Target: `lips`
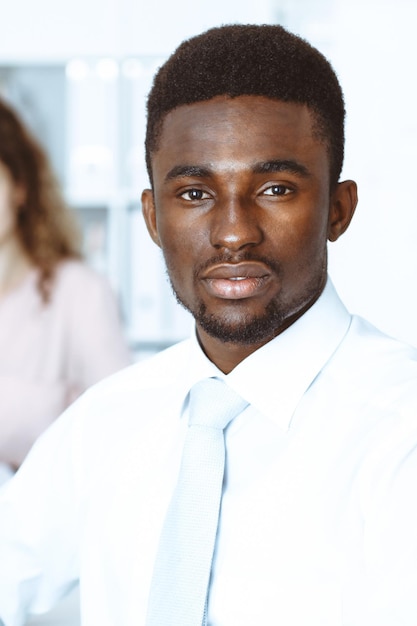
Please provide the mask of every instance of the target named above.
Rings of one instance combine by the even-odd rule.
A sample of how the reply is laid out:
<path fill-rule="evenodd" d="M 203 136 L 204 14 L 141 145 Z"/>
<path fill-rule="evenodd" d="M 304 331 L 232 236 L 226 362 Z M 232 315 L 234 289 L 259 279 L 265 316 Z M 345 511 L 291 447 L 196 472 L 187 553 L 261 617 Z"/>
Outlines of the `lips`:
<path fill-rule="evenodd" d="M 257 262 L 243 262 L 238 264 L 226 263 L 218 264 L 205 271 L 202 277 L 203 282 L 210 295 L 219 298 L 236 300 L 259 296 L 265 291 L 271 278 L 271 272 L 263 263 Z"/>

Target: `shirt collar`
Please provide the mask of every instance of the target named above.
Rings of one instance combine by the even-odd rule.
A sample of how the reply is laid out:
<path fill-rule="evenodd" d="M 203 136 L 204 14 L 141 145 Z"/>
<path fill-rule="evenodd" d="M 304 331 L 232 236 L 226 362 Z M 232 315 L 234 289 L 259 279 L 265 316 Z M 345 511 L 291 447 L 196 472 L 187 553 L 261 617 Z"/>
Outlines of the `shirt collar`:
<path fill-rule="evenodd" d="M 216 376 L 225 380 L 227 384 L 259 411 L 279 425 L 284 430 L 288 429 L 295 410 L 304 393 L 331 357 L 343 339 L 350 325 L 351 317 L 338 296 L 329 278 L 325 288 L 319 298 L 309 310 L 285 331 L 256 351 L 239 364 L 230 374 L 224 375 L 204 354 L 195 335 L 191 342 L 185 385 L 185 396 L 194 383 L 203 378 Z"/>

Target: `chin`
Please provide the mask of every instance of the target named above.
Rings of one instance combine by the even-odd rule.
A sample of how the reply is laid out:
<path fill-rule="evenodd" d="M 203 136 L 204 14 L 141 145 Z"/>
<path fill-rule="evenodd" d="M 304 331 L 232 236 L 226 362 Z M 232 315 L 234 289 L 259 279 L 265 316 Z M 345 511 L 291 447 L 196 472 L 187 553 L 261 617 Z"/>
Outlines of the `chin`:
<path fill-rule="evenodd" d="M 238 314 L 222 316 L 208 313 L 204 305 L 201 305 L 197 313 L 192 312 L 198 326 L 212 337 L 226 343 L 231 343 L 245 345 L 250 345 L 264 343 L 276 336 L 285 322 L 286 316 L 281 311 L 277 311 L 271 302 L 261 315 Z"/>

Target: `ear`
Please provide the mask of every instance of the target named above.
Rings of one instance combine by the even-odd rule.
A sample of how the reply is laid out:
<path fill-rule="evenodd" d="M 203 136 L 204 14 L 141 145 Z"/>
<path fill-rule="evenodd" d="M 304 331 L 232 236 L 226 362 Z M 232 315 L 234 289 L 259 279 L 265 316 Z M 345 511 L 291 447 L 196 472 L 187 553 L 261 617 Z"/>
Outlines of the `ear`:
<path fill-rule="evenodd" d="M 148 231 L 153 241 L 160 247 L 161 247 L 160 241 L 158 233 L 156 215 L 154 197 L 153 191 L 150 189 L 145 189 L 142 193 L 141 199 L 142 203 L 142 211 L 147 228 Z"/>
<path fill-rule="evenodd" d="M 331 196 L 328 229 L 328 237 L 329 241 L 336 241 L 347 229 L 355 211 L 358 199 L 357 192 L 357 186 L 354 181 L 348 180 L 337 184 L 337 185 Z"/>

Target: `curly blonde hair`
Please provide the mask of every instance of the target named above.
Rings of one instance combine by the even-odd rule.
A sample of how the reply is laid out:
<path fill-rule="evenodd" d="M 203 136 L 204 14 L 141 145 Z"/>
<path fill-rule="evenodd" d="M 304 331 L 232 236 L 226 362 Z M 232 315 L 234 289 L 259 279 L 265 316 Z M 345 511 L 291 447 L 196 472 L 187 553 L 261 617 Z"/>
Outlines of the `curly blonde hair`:
<path fill-rule="evenodd" d="M 18 209 L 17 222 L 18 233 L 24 250 L 39 272 L 38 288 L 45 303 L 49 300 L 55 271 L 60 261 L 71 258 L 81 258 L 81 238 L 75 216 L 65 202 L 59 185 L 45 151 L 19 118 L 12 108 L 0 99 L 0 160 L 7 168 L 16 184 L 20 185 L 24 191 L 24 201 Z"/>

